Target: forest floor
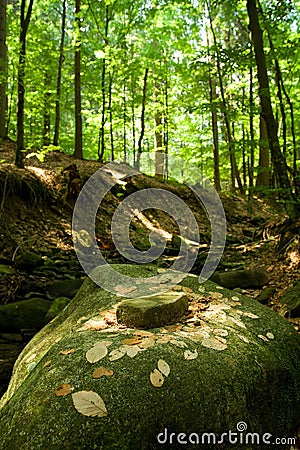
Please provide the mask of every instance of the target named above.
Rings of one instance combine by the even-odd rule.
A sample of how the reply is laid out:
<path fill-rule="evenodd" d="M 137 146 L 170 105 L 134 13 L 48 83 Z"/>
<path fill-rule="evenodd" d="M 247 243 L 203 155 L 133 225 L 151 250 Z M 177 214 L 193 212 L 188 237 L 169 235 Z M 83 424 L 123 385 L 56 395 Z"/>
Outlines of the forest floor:
<path fill-rule="evenodd" d="M 76 260 L 72 237 L 72 213 L 77 195 L 84 182 L 104 164 L 94 161 L 78 160 L 59 152 L 52 152 L 47 154 L 43 162 L 34 157 L 25 159 L 26 171 L 13 167 L 15 146 L 10 140 L 0 143 L 0 235 L 0 263 L 13 264 L 15 257 L 28 249 L 42 256 L 54 254 L 56 258 Z M 269 301 L 268 306 L 280 313 L 282 309 L 279 297 L 300 278 L 299 235 L 289 231 L 282 235 L 283 230 L 288 230 L 287 219 L 283 207 L 273 199 L 265 199 L 254 197 L 251 213 L 246 197 L 226 193 L 221 195 L 227 221 L 227 241 L 224 254 L 218 270 L 262 267 L 266 269 L 269 279 L 268 287 L 274 287 L 274 293 Z M 178 183 L 166 182 L 143 175 L 125 180 L 125 185 L 121 183 L 107 194 L 99 209 L 96 224 L 96 235 L 99 247 L 102 253 L 109 262 L 124 262 L 114 247 L 110 231 L 111 218 L 116 208 L 125 196 L 144 187 L 155 187 L 169 190 L 185 201 L 191 209 L 197 221 L 199 227 L 204 249 L 199 259 L 204 259 L 210 240 L 210 225 L 200 204 L 188 188 Z M 160 260 L 164 265 L 178 253 L 174 237 L 179 234 L 177 226 L 171 217 L 156 210 L 149 210 L 133 220 L 130 233 L 132 243 L 142 250 L 147 249 L 149 230 L 153 224 L 171 236 L 170 244 L 167 248 L 165 260 Z M 0 305 L 20 299 L 18 289 L 22 281 L 22 276 L 2 277 L 0 284 Z M 254 298 L 260 293 L 261 289 L 247 289 L 244 293 Z M 298 332 L 300 329 L 300 318 L 289 319 Z"/>

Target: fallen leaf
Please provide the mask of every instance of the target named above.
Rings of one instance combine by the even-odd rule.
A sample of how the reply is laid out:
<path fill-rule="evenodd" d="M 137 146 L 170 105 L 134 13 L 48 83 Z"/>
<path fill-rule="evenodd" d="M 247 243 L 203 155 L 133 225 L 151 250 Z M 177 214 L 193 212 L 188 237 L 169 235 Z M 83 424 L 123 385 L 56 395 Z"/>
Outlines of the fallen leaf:
<path fill-rule="evenodd" d="M 155 345 L 156 340 L 150 337 L 148 338 L 143 339 L 143 341 L 139 344 L 138 345 L 139 348 L 143 349 L 147 349 Z"/>
<path fill-rule="evenodd" d="M 238 335 L 239 339 L 246 343 L 247 343 L 251 342 L 246 337 L 242 335 Z"/>
<path fill-rule="evenodd" d="M 50 365 L 51 364 L 51 360 L 49 360 L 45 362 L 42 368 L 44 368 Z"/>
<path fill-rule="evenodd" d="M 268 342 L 268 338 L 262 335 L 258 335 L 259 338 L 267 342 Z"/>
<path fill-rule="evenodd" d="M 167 325 L 169 326 L 165 326 L 165 330 L 167 330 L 167 332 L 176 332 L 182 329 L 182 325 Z"/>
<path fill-rule="evenodd" d="M 131 346 L 125 345 L 124 347 L 126 351 L 127 356 L 131 357 L 132 358 L 136 356 L 141 350 L 137 345 Z"/>
<path fill-rule="evenodd" d="M 60 351 L 60 354 L 65 355 L 71 354 L 75 352 L 76 351 L 73 347 L 72 349 L 69 349 Z"/>
<path fill-rule="evenodd" d="M 198 353 L 196 348 L 194 351 L 186 350 L 184 353 L 184 358 L 187 360 L 193 360 L 197 358 L 198 357 Z"/>
<path fill-rule="evenodd" d="M 272 341 L 275 337 L 273 333 L 269 332 L 266 334 L 266 336 L 268 339 L 272 339 Z"/>
<path fill-rule="evenodd" d="M 109 356 L 109 360 L 111 361 L 115 361 L 121 358 L 126 355 L 126 349 L 121 347 L 118 349 L 116 349 L 111 352 L 110 352 Z"/>
<path fill-rule="evenodd" d="M 223 294 L 219 292 L 209 292 L 209 295 L 214 299 L 221 299 L 223 298 Z"/>
<path fill-rule="evenodd" d="M 154 339 L 155 335 L 151 332 L 150 332 L 142 330 L 138 330 L 134 332 L 135 337 L 136 336 L 143 337 L 153 337 Z"/>
<path fill-rule="evenodd" d="M 106 345 L 104 345 L 101 341 L 100 344 L 96 344 L 90 349 L 86 352 L 86 358 L 90 363 L 94 363 L 102 359 L 107 355 L 108 351 Z"/>
<path fill-rule="evenodd" d="M 213 333 L 219 336 L 226 337 L 228 336 L 228 331 L 224 329 L 215 329 L 214 328 Z"/>
<path fill-rule="evenodd" d="M 119 285 L 115 287 L 115 292 L 119 295 L 124 296 L 137 290 L 137 288 L 136 286 L 128 287 L 123 285 Z"/>
<path fill-rule="evenodd" d="M 161 359 L 158 362 L 158 368 L 161 373 L 167 378 L 170 373 L 170 368 L 167 362 Z"/>
<path fill-rule="evenodd" d="M 176 340 L 175 339 L 171 339 L 170 342 L 172 344 L 180 348 L 186 348 L 187 346 L 187 344 L 185 342 Z"/>
<path fill-rule="evenodd" d="M 94 320 L 96 319 L 90 319 L 80 328 L 76 331 L 82 331 L 89 330 L 96 331 L 100 331 L 106 328 L 107 328 L 108 324 L 106 323 L 105 323 L 104 319 Z"/>
<path fill-rule="evenodd" d="M 153 386 L 156 387 L 160 387 L 162 386 L 164 382 L 164 378 L 162 374 L 158 369 L 154 369 L 154 371 L 150 373 L 150 380 Z"/>
<path fill-rule="evenodd" d="M 107 410 L 105 404 L 103 400 L 96 392 L 83 390 L 72 394 L 72 398 L 74 406 L 78 412 L 86 416 L 90 416 L 95 417 L 95 416 L 102 417 L 107 416 Z"/>
<path fill-rule="evenodd" d="M 107 369 L 103 367 L 100 367 L 94 371 L 93 374 L 93 378 L 101 378 L 103 376 L 112 376 L 114 372 L 112 371 L 114 370 Z"/>
<path fill-rule="evenodd" d="M 241 321 L 232 317 L 233 316 L 228 316 L 228 318 L 238 326 L 242 328 L 246 329 L 246 325 Z"/>
<path fill-rule="evenodd" d="M 204 340 L 200 343 L 204 346 L 211 349 L 221 351 L 225 350 L 227 347 L 226 341 L 224 338 L 224 341 L 220 339 L 214 338 L 210 337 L 212 338 L 202 339 Z"/>
<path fill-rule="evenodd" d="M 236 296 L 232 296 L 234 297 L 231 297 L 231 300 L 236 302 L 240 301 L 240 298 Z"/>
<path fill-rule="evenodd" d="M 123 344 L 131 346 L 132 345 L 140 344 L 142 341 L 141 339 L 133 338 L 128 338 L 130 339 L 126 339 L 122 340 L 122 342 Z"/>
<path fill-rule="evenodd" d="M 243 312 L 243 315 L 253 319 L 257 319 L 260 317 L 258 316 L 257 315 L 250 312 Z"/>
<path fill-rule="evenodd" d="M 57 388 L 54 392 L 56 396 L 64 396 L 68 395 L 72 392 L 73 388 L 70 384 L 63 384 Z"/>

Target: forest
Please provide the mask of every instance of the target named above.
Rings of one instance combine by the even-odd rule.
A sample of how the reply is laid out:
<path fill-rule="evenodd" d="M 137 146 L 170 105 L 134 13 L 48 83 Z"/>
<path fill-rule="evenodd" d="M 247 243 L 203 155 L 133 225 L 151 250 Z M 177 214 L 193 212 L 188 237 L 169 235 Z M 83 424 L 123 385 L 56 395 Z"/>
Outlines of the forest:
<path fill-rule="evenodd" d="M 77 450 L 103 449 L 142 450 L 193 448 L 232 450 L 300 449 L 300 0 L 0 0 L 0 435 L 0 450 L 22 449 Z"/>

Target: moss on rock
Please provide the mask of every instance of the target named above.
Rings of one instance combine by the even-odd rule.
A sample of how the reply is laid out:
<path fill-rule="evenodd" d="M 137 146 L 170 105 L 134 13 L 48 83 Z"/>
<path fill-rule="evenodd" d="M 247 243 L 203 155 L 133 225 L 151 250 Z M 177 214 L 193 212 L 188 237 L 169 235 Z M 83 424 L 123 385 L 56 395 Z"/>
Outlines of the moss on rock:
<path fill-rule="evenodd" d="M 119 449 L 130 450 L 138 449 L 183 448 L 178 441 L 178 433 L 183 433 L 195 440 L 198 435 L 202 449 L 270 449 L 270 444 L 229 444 L 228 440 L 215 445 L 207 440 L 214 437 L 205 436 L 201 445 L 202 433 L 219 433 L 236 431 L 237 422 L 247 423 L 247 432 L 272 434 L 272 438 L 295 435 L 299 418 L 300 370 L 300 338 L 286 320 L 257 302 L 225 289 L 218 290 L 215 284 L 209 281 L 199 288 L 197 277 L 188 276 L 181 282 L 184 292 L 194 291 L 193 299 L 203 303 L 201 326 L 186 325 L 152 329 L 150 334 L 135 329 L 121 328 L 107 319 L 118 302 L 116 295 L 103 290 L 87 279 L 76 296 L 64 311 L 38 333 L 19 356 L 8 391 L 2 399 L 0 415 L 1 450 L 9 450 L 13 448 L 61 450 Z M 107 417 L 87 417 L 76 410 L 70 394 L 59 398 L 54 391 L 63 383 L 71 384 L 74 393 L 85 390 L 95 392 L 102 397 L 108 412 Z M 140 266 L 113 266 L 119 271 L 133 277 L 157 275 L 157 268 Z M 107 354 L 95 363 L 88 362 L 87 352 L 99 342 L 107 347 Z M 169 365 L 170 373 L 161 374 L 165 381 L 160 387 L 155 387 L 150 379 L 150 374 L 162 367 L 160 359 Z M 94 379 L 93 372 L 100 366 L 113 370 L 113 375 Z M 163 445 L 157 441 L 157 434 L 168 433 L 168 441 Z M 117 350 L 124 355 L 118 359 L 114 358 Z M 185 448 L 196 448 L 191 442 L 184 445 Z M 175 433 L 170 444 L 170 433 Z M 127 349 L 137 349 L 135 354 Z M 275 447 L 284 449 L 285 445 Z"/>

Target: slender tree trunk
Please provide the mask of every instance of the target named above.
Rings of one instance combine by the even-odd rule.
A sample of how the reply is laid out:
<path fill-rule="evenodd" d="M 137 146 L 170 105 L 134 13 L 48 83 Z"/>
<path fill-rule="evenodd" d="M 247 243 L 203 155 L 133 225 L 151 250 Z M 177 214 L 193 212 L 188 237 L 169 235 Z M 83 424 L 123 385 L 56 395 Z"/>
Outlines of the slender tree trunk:
<path fill-rule="evenodd" d="M 263 44 L 263 34 L 259 22 L 256 0 L 247 0 L 247 8 L 249 19 L 249 28 L 251 32 L 256 61 L 259 85 L 259 93 L 262 113 L 261 113 L 266 123 L 271 154 L 273 164 L 278 178 L 279 186 L 281 189 L 281 198 L 285 201 L 285 206 L 290 218 L 293 219 L 299 214 L 296 207 L 296 199 L 293 193 L 288 175 L 287 165 L 281 150 L 277 133 L 277 129 L 271 103 L 269 83 L 266 61 Z"/>
<path fill-rule="evenodd" d="M 82 125 L 81 102 L 81 22 L 81 5 L 80 0 L 76 0 L 75 19 L 75 30 L 76 34 L 75 43 L 75 147 L 74 156 L 79 159 L 83 159 L 82 136 Z"/>
<path fill-rule="evenodd" d="M 7 83 L 7 56 L 6 33 L 6 12 L 7 0 L 0 0 L 0 139 L 3 139 L 7 137 L 6 119 L 7 105 L 7 97 L 6 93 Z"/>
<path fill-rule="evenodd" d="M 231 167 L 231 175 L 232 189 L 235 190 L 235 180 L 236 178 L 239 188 L 240 192 L 243 193 L 244 191 L 240 177 L 236 161 L 234 140 L 232 137 L 229 115 L 228 114 L 228 108 L 226 100 L 224 87 L 223 83 L 221 67 L 220 60 L 220 55 L 218 49 L 217 41 L 215 32 L 209 3 L 207 1 L 207 6 L 209 15 L 210 27 L 212 33 L 213 41 L 214 45 L 216 49 L 216 60 L 217 70 L 222 101 L 223 112 L 227 135 Z"/>
<path fill-rule="evenodd" d="M 98 156 L 99 162 L 103 160 L 105 149 L 105 135 L 106 113 L 106 60 L 104 57 L 102 63 L 101 86 L 102 101 L 101 124 L 98 149 Z M 109 16 L 109 6 L 107 3 L 105 10 L 105 24 L 104 39 L 106 46 L 108 43 L 108 37 L 110 17 Z"/>
<path fill-rule="evenodd" d="M 47 72 L 45 73 L 44 82 L 44 114 L 43 135 L 43 145 L 45 146 L 49 146 L 50 144 L 50 124 L 51 120 L 50 119 L 51 97 L 51 92 L 49 91 L 50 77 L 49 73 Z"/>
<path fill-rule="evenodd" d="M 253 52 L 251 45 L 250 71 L 249 76 L 250 80 L 249 87 L 249 93 L 250 115 L 249 119 L 250 137 L 250 150 L 249 169 L 248 167 L 249 175 L 249 181 L 248 202 L 248 209 L 252 214 L 253 202 L 253 198 L 254 176 L 254 164 L 255 144 L 254 121 L 254 109 L 253 86 L 253 77 L 252 60 L 252 56 Z"/>
<path fill-rule="evenodd" d="M 141 131 L 140 136 L 138 142 L 138 151 L 136 165 L 136 167 L 139 171 L 140 163 L 140 159 L 142 151 L 142 146 L 145 130 L 145 112 L 146 102 L 147 86 L 147 82 L 149 69 L 147 68 L 146 67 L 143 82 L 143 89 L 142 102 L 141 123 Z"/>
<path fill-rule="evenodd" d="M 260 132 L 259 155 L 259 164 L 258 173 L 256 181 L 256 186 L 265 190 L 269 189 L 270 183 L 270 169 L 269 165 L 270 163 L 268 138 L 267 129 L 265 121 L 261 114 L 260 119 Z"/>
<path fill-rule="evenodd" d="M 62 22 L 61 25 L 61 38 L 59 52 L 58 70 L 57 77 L 56 93 L 55 112 L 55 123 L 53 143 L 54 147 L 59 145 L 59 139 L 60 117 L 60 109 L 61 91 L 62 69 L 64 58 L 64 51 L 65 33 L 66 11 L 66 0 L 63 0 Z"/>
<path fill-rule="evenodd" d="M 113 126 L 113 122 L 112 103 L 112 87 L 113 77 L 111 73 L 109 75 L 109 96 L 108 103 L 110 122 L 110 133 L 111 153 L 111 159 L 113 162 L 115 158 L 114 149 L 114 145 Z"/>
<path fill-rule="evenodd" d="M 218 122 L 217 109 L 216 100 L 217 102 L 216 84 L 216 80 L 211 74 L 209 79 L 210 87 L 210 95 L 211 111 L 212 129 L 213 133 L 214 155 L 214 183 L 215 189 L 219 192 L 221 191 L 220 174 L 219 150 Z"/>
<path fill-rule="evenodd" d="M 158 178 L 163 178 L 164 170 L 164 163 L 163 142 L 163 132 L 162 128 L 163 126 L 162 115 L 162 111 L 158 108 L 161 106 L 159 102 L 155 115 L 155 133 L 154 137 L 155 159 L 155 176 L 160 177 Z"/>
<path fill-rule="evenodd" d="M 132 139 L 133 157 L 133 164 L 135 168 L 136 160 L 136 139 L 135 120 L 135 102 L 134 89 L 132 86 L 132 95 L 131 112 L 132 130 Z"/>
<path fill-rule="evenodd" d="M 127 138 L 126 131 L 127 117 L 126 98 L 126 83 L 125 85 L 126 80 L 124 80 L 123 91 L 123 146 L 124 158 L 124 162 L 128 161 L 127 160 Z"/>
<path fill-rule="evenodd" d="M 20 168 L 24 168 L 23 154 L 22 150 L 24 150 L 24 111 L 25 89 L 24 81 L 25 73 L 26 44 L 26 36 L 29 24 L 32 11 L 33 4 L 33 0 L 30 0 L 26 16 L 25 18 L 25 12 L 26 0 L 22 0 L 21 4 L 20 23 L 20 49 L 19 56 L 18 79 L 18 90 L 17 113 L 17 127 L 16 150 L 16 154 L 15 165 Z"/>
<path fill-rule="evenodd" d="M 168 155 L 169 151 L 169 92 L 168 87 L 169 87 L 168 83 L 168 79 L 166 76 L 165 84 L 164 97 L 165 103 L 164 124 L 164 142 L 165 154 Z M 166 180 L 168 177 L 168 157 L 166 157 L 165 160 L 165 165 L 164 170 Z"/>

